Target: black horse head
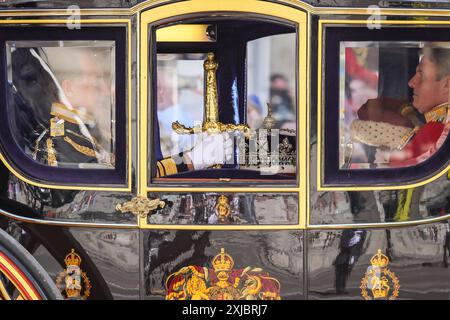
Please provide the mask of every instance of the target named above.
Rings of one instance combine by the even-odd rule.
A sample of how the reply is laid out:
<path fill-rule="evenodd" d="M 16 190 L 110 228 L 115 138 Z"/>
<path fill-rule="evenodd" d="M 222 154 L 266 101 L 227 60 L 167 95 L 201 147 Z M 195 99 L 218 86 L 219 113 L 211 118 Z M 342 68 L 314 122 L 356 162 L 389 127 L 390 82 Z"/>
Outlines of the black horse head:
<path fill-rule="evenodd" d="M 13 134 L 19 144 L 23 148 L 28 145 L 32 149 L 34 143 L 44 128 L 49 128 L 51 106 L 53 102 L 58 101 L 58 89 L 53 79 L 50 74 L 44 67 L 44 62 L 38 55 L 36 49 L 28 48 L 16 48 L 11 55 L 11 60 L 12 82 L 9 86 L 9 114 L 11 118 Z"/>

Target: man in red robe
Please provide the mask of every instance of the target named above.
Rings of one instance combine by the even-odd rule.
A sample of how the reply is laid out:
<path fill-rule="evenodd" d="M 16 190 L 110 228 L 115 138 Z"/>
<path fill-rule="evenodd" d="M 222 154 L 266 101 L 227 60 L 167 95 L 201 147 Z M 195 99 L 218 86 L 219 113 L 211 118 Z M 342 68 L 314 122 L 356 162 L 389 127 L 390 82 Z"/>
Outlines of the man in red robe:
<path fill-rule="evenodd" d="M 423 49 L 423 55 L 416 69 L 415 75 L 409 80 L 408 84 L 413 90 L 413 98 L 412 105 L 418 112 L 424 115 L 426 123 L 422 125 L 416 119 L 405 117 L 405 112 L 412 107 L 408 104 L 392 99 L 376 99 L 368 100 L 358 111 L 359 120 L 368 120 L 388 123 L 412 128 L 404 138 L 404 143 L 396 150 L 390 152 L 388 161 L 391 166 L 410 166 L 426 160 L 441 146 L 448 132 L 448 115 L 449 111 L 450 65 L 450 49 L 427 46 Z"/>

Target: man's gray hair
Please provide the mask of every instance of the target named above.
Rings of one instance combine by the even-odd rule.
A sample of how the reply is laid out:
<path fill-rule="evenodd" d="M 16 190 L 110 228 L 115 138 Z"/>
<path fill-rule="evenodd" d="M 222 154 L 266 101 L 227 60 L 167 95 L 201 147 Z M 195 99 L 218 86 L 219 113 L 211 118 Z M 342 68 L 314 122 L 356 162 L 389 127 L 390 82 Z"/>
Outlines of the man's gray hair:
<path fill-rule="evenodd" d="M 425 45 L 422 50 L 423 57 L 426 57 L 431 61 L 436 64 L 437 68 L 437 80 L 439 80 L 445 76 L 450 76 L 450 50 L 449 43 L 442 43 L 430 42 Z"/>

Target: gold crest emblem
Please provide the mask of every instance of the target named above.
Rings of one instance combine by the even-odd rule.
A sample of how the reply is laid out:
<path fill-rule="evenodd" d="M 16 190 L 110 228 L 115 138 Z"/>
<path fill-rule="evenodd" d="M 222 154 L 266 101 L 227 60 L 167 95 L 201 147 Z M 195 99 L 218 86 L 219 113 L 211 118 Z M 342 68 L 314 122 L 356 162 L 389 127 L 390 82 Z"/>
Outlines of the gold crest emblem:
<path fill-rule="evenodd" d="M 271 277 L 260 268 L 247 267 L 243 269 L 234 269 L 234 259 L 221 248 L 221 252 L 214 257 L 211 262 L 212 268 L 197 266 L 187 266 L 172 274 L 166 279 L 166 300 L 280 300 L 280 283 L 276 279 Z"/>
<path fill-rule="evenodd" d="M 226 196 L 222 195 L 218 198 L 218 201 L 215 207 L 216 209 L 216 214 L 218 218 L 219 222 L 226 222 L 230 216 L 231 212 L 231 208 L 229 203 L 229 199 Z"/>
<path fill-rule="evenodd" d="M 361 293 L 364 299 L 368 300 L 379 299 L 386 299 L 393 300 L 398 296 L 400 287 L 399 281 L 393 272 L 388 269 L 389 259 L 386 255 L 382 254 L 379 248 L 377 254 L 372 257 L 370 261 L 371 263 L 361 281 Z"/>
<path fill-rule="evenodd" d="M 71 249 L 71 252 L 66 256 L 64 261 L 66 266 L 65 270 L 59 274 L 56 280 L 56 284 L 58 288 L 66 299 L 71 300 L 86 300 L 90 296 L 90 292 L 91 286 L 90 281 L 85 272 L 82 271 L 80 267 L 82 259 L 75 251 L 74 249 Z"/>

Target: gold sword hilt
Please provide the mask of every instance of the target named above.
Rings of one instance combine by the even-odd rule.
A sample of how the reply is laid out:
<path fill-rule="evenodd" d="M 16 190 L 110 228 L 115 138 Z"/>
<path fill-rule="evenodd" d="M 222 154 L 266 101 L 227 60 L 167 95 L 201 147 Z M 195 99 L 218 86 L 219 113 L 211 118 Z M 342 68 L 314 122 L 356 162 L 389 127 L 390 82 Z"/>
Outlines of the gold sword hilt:
<path fill-rule="evenodd" d="M 201 132 L 208 132 L 208 134 L 219 134 L 225 132 L 230 132 L 239 131 L 243 133 L 247 136 L 249 136 L 252 130 L 245 124 L 225 124 L 219 121 L 219 113 L 218 102 L 217 85 L 216 72 L 218 68 L 218 64 L 214 58 L 214 53 L 209 52 L 203 65 L 204 67 L 206 88 L 204 98 L 205 101 L 204 106 L 204 118 L 201 126 L 187 127 L 177 121 L 172 123 L 172 128 L 176 133 L 181 135 L 188 134 L 193 134 Z"/>

